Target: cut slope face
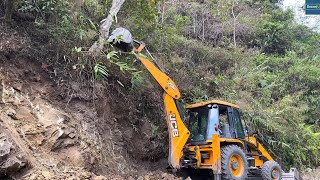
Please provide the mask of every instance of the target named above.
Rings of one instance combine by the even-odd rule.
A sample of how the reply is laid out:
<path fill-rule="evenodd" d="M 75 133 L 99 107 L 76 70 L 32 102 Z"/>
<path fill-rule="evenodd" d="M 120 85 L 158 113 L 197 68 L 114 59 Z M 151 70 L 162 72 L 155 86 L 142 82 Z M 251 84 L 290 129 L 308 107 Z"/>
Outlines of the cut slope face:
<path fill-rule="evenodd" d="M 117 69 L 110 70 L 112 77 L 108 80 L 108 84 L 104 84 L 87 80 L 68 69 L 68 63 L 59 58 L 58 51 L 45 30 L 36 28 L 31 24 L 17 24 L 13 27 L 5 27 L 0 23 L 0 139 L 0 165 L 0 178 L 31 179 L 123 179 L 129 178 L 134 179 L 175 179 L 172 175 L 165 173 L 166 161 L 167 141 L 165 125 L 165 120 L 163 116 L 161 93 L 156 85 L 137 94 L 126 87 L 130 87 L 130 80 Z M 122 82 L 125 87 L 120 86 L 118 81 Z"/>
<path fill-rule="evenodd" d="M 1 101 L 0 126 L 1 130 L 2 144 L 10 144 L 10 150 L 5 157 L 2 159 L 6 166 L 2 166 L 1 169 L 11 168 L 12 170 L 8 172 L 2 172 L 0 176 L 8 176 L 19 179 L 66 179 L 69 177 L 79 177 L 85 172 L 85 168 L 90 170 L 91 166 L 96 162 L 95 154 L 86 141 L 86 133 L 82 133 L 76 118 L 54 106 L 42 97 L 48 93 L 52 84 L 47 82 L 40 76 L 36 77 L 33 82 L 29 82 L 29 88 L 25 82 L 17 77 L 15 78 L 11 76 L 21 75 L 18 71 L 12 72 L 10 66 L 1 70 L 0 78 L 1 80 Z M 30 93 L 23 93 L 23 91 L 30 88 L 34 90 Z M 24 67 L 32 69 L 32 64 Z M 19 63 L 25 63 L 23 59 Z M 29 72 L 24 69 L 24 73 Z M 3 62 L 4 67 L 7 63 Z M 16 63 L 12 61 L 9 63 Z M 7 164 L 12 161 L 14 162 Z"/>
<path fill-rule="evenodd" d="M 9 142 L 15 144 L 10 148 L 21 153 L 22 158 L 26 160 L 21 164 L 17 170 L 26 166 L 35 170 L 40 170 L 51 169 L 56 166 L 60 159 L 65 158 L 54 151 L 62 148 L 66 151 L 65 156 L 69 153 L 74 156 L 69 156 L 70 160 L 68 165 L 81 165 L 82 161 L 81 158 L 74 157 L 78 152 L 70 152 L 72 149 L 66 147 L 76 146 L 78 137 L 76 130 L 72 127 L 75 126 L 67 123 L 68 118 L 65 114 L 54 109 L 47 103 L 41 99 L 22 94 L 15 88 L 8 86 L 1 76 L 2 82 L 2 99 L 1 97 L 2 104 L 0 117 L 1 121 L 2 134 Z M 14 152 L 7 153 L 13 158 L 17 157 Z M 11 174 L 3 173 L 1 175 L 15 175 L 16 173 Z M 7 162 L 11 157 L 3 160 Z M 48 177 L 54 174 L 47 173 Z"/>

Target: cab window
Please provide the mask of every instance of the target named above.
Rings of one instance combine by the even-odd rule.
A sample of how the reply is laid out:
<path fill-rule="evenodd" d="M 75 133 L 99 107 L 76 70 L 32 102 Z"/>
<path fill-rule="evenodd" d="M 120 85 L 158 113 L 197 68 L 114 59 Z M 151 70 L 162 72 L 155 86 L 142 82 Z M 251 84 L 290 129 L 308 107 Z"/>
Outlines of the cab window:
<path fill-rule="evenodd" d="M 189 141 L 193 142 L 195 141 L 199 142 L 200 141 L 204 141 L 206 140 L 206 136 L 208 119 L 208 114 L 209 110 L 206 106 L 205 108 L 193 109 L 195 110 L 189 111 L 189 121 L 188 128 L 190 132 L 190 136 Z"/>
<path fill-rule="evenodd" d="M 237 137 L 238 138 L 244 138 L 245 136 L 244 130 L 243 127 L 240 116 L 240 113 L 238 109 L 234 109 L 233 111 L 234 119 L 234 125 Z"/>

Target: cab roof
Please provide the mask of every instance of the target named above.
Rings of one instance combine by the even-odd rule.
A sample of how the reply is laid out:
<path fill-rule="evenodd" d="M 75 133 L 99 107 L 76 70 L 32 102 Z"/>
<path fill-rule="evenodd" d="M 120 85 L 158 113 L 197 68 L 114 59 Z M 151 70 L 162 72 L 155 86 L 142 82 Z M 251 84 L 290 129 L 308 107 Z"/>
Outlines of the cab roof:
<path fill-rule="evenodd" d="M 186 108 L 189 109 L 196 108 L 208 105 L 209 104 L 217 104 L 221 105 L 230 106 L 235 108 L 239 108 L 241 107 L 235 104 L 229 103 L 224 101 L 218 100 L 209 100 L 211 101 L 207 101 L 194 104 L 189 105 L 188 104 Z"/>

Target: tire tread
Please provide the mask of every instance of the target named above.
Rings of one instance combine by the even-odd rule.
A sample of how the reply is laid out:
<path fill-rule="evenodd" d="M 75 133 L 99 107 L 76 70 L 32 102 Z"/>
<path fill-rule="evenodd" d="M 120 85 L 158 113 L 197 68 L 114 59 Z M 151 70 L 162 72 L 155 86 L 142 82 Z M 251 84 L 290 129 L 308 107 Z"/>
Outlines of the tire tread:
<path fill-rule="evenodd" d="M 234 152 L 238 152 L 241 153 L 242 151 L 242 157 L 244 157 L 243 161 L 244 163 L 244 177 L 241 178 L 241 180 L 243 180 L 247 177 L 248 169 L 247 170 L 248 166 L 247 161 L 245 157 L 246 157 L 243 151 L 239 146 L 235 145 L 226 145 L 221 148 L 221 165 L 222 175 L 221 175 L 223 180 L 227 180 L 234 179 L 230 173 L 228 173 L 229 171 L 229 159 L 230 155 Z"/>
<path fill-rule="evenodd" d="M 273 161 L 266 161 L 263 165 L 261 171 L 262 180 L 272 180 L 272 178 L 270 176 L 272 169 L 274 166 L 278 167 L 280 170 L 280 174 L 281 172 L 282 171 L 280 166 L 277 162 Z M 280 180 L 281 178 L 281 173 L 280 175 Z"/>

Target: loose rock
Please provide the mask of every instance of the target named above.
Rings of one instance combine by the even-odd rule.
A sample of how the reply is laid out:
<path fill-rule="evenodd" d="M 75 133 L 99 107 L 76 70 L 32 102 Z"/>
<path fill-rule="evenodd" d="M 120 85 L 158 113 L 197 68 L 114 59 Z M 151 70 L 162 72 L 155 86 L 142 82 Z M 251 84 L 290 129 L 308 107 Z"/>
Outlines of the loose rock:
<path fill-rule="evenodd" d="M 93 179 L 96 180 L 106 180 L 108 179 L 104 176 L 97 176 Z"/>
<path fill-rule="evenodd" d="M 4 138 L 3 137 L 0 141 L 0 165 L 4 159 L 5 160 L 8 156 L 9 156 L 11 148 L 12 148 L 12 144 L 9 142 Z"/>
<path fill-rule="evenodd" d="M 161 176 L 163 179 L 169 175 L 167 173 L 163 173 Z"/>
<path fill-rule="evenodd" d="M 25 163 L 21 161 L 15 157 L 11 158 L 9 158 L 1 167 L 2 169 L 6 169 L 7 171 L 7 172 L 11 173 L 19 171 L 21 168 L 25 166 Z"/>
<path fill-rule="evenodd" d="M 144 178 L 144 180 L 150 180 L 150 179 L 149 175 L 145 175 Z"/>
<path fill-rule="evenodd" d="M 80 179 L 88 179 L 93 175 L 89 172 L 83 172 L 82 174 L 81 172 Z"/>
<path fill-rule="evenodd" d="M 47 171 L 44 171 L 41 173 L 44 178 L 47 179 L 52 179 L 52 174 L 51 173 Z"/>

